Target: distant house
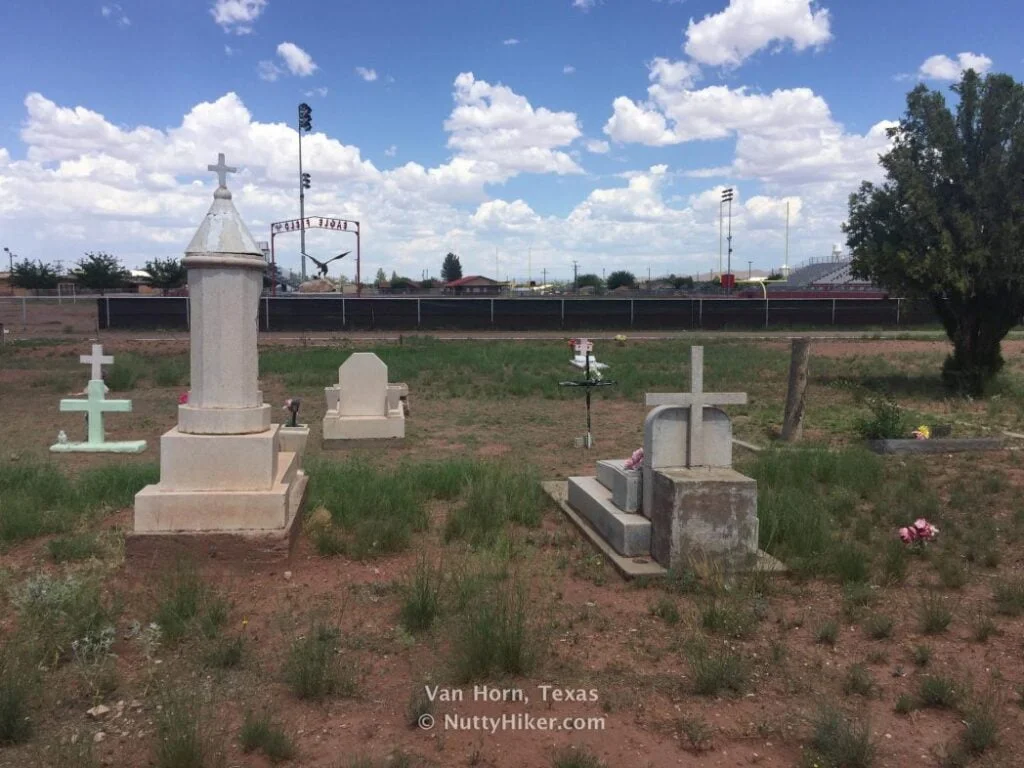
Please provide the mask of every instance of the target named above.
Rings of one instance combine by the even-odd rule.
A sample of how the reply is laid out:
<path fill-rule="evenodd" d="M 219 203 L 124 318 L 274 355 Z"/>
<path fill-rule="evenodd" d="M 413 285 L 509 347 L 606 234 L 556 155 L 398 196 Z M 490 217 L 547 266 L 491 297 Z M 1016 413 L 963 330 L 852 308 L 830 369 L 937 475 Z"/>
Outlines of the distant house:
<path fill-rule="evenodd" d="M 445 284 L 444 289 L 445 294 L 458 295 L 489 296 L 499 295 L 505 286 L 499 282 L 484 276 L 474 275 L 465 277 Z"/>

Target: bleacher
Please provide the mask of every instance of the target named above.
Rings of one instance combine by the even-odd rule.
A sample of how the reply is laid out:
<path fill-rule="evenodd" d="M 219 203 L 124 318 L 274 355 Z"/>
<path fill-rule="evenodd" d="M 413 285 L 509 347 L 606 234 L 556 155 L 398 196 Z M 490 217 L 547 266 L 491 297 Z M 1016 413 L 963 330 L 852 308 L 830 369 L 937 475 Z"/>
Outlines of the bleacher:
<path fill-rule="evenodd" d="M 871 290 L 875 287 L 870 281 L 856 278 L 852 274 L 852 265 L 850 260 L 830 261 L 813 261 L 792 271 L 786 281 L 769 284 L 769 291 L 820 290 Z"/>

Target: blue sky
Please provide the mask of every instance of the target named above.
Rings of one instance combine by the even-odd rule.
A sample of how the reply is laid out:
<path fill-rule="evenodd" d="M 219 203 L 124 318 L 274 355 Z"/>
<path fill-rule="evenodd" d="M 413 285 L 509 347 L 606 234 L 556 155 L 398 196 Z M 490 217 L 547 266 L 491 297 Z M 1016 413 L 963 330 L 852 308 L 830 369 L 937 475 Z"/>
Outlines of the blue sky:
<path fill-rule="evenodd" d="M 0 32 L 5 64 L 0 84 L 0 241 L 24 257 L 71 261 L 87 250 L 108 249 L 133 266 L 155 256 L 179 255 L 208 205 L 213 182 L 203 169 L 221 150 L 244 171 L 232 180 L 236 203 L 258 239 L 266 239 L 269 222 L 297 215 L 294 119 L 299 100 L 313 106 L 314 133 L 303 144 L 314 187 L 306 213 L 357 217 L 364 225 L 364 275 L 379 267 L 416 277 L 438 270 L 445 251 L 456 248 L 469 272 L 493 273 L 496 248 L 501 276 L 526 277 L 529 266 L 564 278 L 575 258 L 586 269 L 693 273 L 718 267 L 718 195 L 725 184 L 739 190 L 733 225 L 736 262 L 766 269 L 783 263 L 786 202 L 791 218 L 790 264 L 827 253 L 840 236 L 846 197 L 861 178 L 878 178 L 876 155 L 888 145 L 883 129 L 902 112 L 905 93 L 919 81 L 945 90 L 965 65 L 1022 77 L 1017 32 L 1024 27 L 1024 8 L 1016 2 L 977 2 L 967 16 L 953 0 L 845 3 L 802 0 L 607 0 L 307 2 L 303 0 L 39 1 L 6 0 Z M 339 236 L 320 233 L 310 237 L 309 252 L 324 255 L 349 247 Z M 298 242 L 281 241 L 281 263 L 297 267 Z"/>

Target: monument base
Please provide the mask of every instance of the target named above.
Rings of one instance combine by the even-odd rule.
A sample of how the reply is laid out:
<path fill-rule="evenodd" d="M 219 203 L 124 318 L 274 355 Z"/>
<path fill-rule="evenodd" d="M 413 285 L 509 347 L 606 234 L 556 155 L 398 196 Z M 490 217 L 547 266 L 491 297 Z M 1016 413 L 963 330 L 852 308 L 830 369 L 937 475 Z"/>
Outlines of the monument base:
<path fill-rule="evenodd" d="M 147 445 L 146 440 L 134 441 L 106 442 L 98 443 L 78 442 L 58 443 L 50 446 L 50 451 L 56 453 L 72 453 L 76 452 L 91 453 L 128 453 L 135 454 L 143 452 Z"/>
<path fill-rule="evenodd" d="M 649 556 L 651 545 L 651 522 L 641 515 L 624 511 L 615 504 L 612 490 L 608 488 L 596 477 L 569 477 L 568 482 L 568 494 L 567 499 L 569 506 L 586 519 L 619 555 L 626 557 Z"/>
<path fill-rule="evenodd" d="M 352 416 L 340 417 L 329 414 L 323 418 L 322 429 L 324 443 L 329 446 L 329 441 L 340 440 L 390 439 L 405 437 L 405 420 L 404 415 L 391 416 Z"/>
<path fill-rule="evenodd" d="M 645 495 L 650 493 L 652 534 L 651 553 L 655 560 L 668 569 L 688 569 L 698 565 L 715 565 L 727 571 L 748 570 L 757 562 L 758 554 L 757 486 L 755 480 L 726 467 L 658 469 L 652 472 L 652 488 L 644 488 Z"/>

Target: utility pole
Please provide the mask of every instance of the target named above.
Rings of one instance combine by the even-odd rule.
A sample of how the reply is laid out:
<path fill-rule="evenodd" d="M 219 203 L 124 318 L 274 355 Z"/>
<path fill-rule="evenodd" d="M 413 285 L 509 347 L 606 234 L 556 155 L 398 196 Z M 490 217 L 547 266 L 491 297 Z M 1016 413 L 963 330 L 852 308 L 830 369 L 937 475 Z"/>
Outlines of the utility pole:
<path fill-rule="evenodd" d="M 543 294 L 543 290 L 547 283 L 546 276 L 546 274 L 547 270 L 545 266 L 542 271 L 543 272 L 542 285 L 542 292 Z"/>
<path fill-rule="evenodd" d="M 500 282 L 499 265 L 499 250 L 497 246 L 495 249 L 495 280 Z"/>
<path fill-rule="evenodd" d="M 789 232 L 790 210 L 790 203 L 787 199 L 786 214 L 785 248 L 784 264 L 782 269 L 783 277 L 788 280 L 789 272 L 788 260 L 789 242 Z"/>
<path fill-rule="evenodd" d="M 532 288 L 532 244 L 528 249 L 528 277 L 527 284 L 528 288 Z"/>
<path fill-rule="evenodd" d="M 726 274 L 732 275 L 731 268 L 731 261 L 732 247 L 731 242 L 732 238 L 731 231 L 731 207 L 734 195 L 734 191 L 732 187 L 724 189 L 722 193 L 721 202 L 728 203 L 728 232 L 726 240 L 728 245 L 727 250 L 727 257 Z M 731 295 L 732 291 L 731 281 L 727 292 Z"/>
<path fill-rule="evenodd" d="M 13 274 L 13 259 L 15 255 L 8 247 L 4 247 L 3 251 L 4 250 L 7 254 L 9 258 L 9 272 Z"/>
<path fill-rule="evenodd" d="M 720 212 L 719 233 L 720 237 L 719 248 L 719 275 L 721 276 L 722 272 L 723 260 L 723 206 L 724 198 L 720 203 Z"/>
<path fill-rule="evenodd" d="M 304 196 L 305 189 L 310 188 L 310 175 L 303 172 L 302 159 L 302 132 L 311 130 L 311 109 L 307 103 L 300 103 L 298 107 L 299 174 L 300 188 L 299 192 L 300 210 L 300 241 L 301 263 L 301 276 L 303 281 L 307 279 L 305 233 Z"/>
<path fill-rule="evenodd" d="M 573 262 L 574 276 L 574 292 L 577 296 L 579 294 L 578 271 L 578 262 L 574 260 Z"/>
<path fill-rule="evenodd" d="M 748 280 L 750 280 L 752 276 L 752 261 L 748 260 Z"/>

